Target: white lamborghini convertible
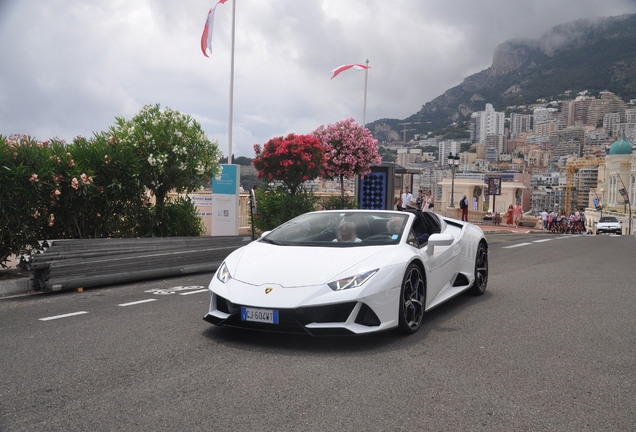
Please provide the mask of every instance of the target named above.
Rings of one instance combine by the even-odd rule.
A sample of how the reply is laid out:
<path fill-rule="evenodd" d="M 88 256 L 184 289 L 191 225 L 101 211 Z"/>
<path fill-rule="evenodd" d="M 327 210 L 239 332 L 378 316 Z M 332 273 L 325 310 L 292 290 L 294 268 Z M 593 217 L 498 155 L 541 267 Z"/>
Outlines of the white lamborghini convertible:
<path fill-rule="evenodd" d="M 362 334 L 396 328 L 407 334 L 415 332 L 420 326 L 425 312 L 465 291 L 480 295 L 486 290 L 488 275 L 488 244 L 481 229 L 475 225 L 440 216 L 431 212 L 403 211 L 340 210 L 307 213 L 284 224 L 230 254 L 221 265 L 210 282 L 211 302 L 205 320 L 216 325 L 277 332 L 325 335 Z"/>

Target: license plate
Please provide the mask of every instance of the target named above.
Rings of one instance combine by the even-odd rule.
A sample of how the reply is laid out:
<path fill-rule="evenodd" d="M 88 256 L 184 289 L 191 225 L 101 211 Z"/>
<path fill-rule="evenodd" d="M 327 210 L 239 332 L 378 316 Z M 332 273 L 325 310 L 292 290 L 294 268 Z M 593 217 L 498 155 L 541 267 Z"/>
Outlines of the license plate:
<path fill-rule="evenodd" d="M 242 307 L 241 310 L 241 320 L 244 321 L 261 322 L 275 324 L 279 324 L 279 315 L 277 310 L 265 309 L 261 309 Z"/>

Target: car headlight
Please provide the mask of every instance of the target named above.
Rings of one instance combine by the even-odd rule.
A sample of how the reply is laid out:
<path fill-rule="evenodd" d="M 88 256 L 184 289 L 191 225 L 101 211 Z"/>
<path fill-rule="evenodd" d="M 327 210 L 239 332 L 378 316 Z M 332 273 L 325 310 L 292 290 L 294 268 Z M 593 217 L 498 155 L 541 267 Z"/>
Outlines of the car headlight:
<path fill-rule="evenodd" d="M 225 262 L 223 262 L 221 266 L 219 268 L 216 273 L 216 277 L 223 283 L 227 282 L 232 278 L 230 274 L 229 270 Z"/>
<path fill-rule="evenodd" d="M 328 285 L 332 290 L 337 291 L 353 288 L 360 287 L 380 269 L 376 269 L 374 270 L 368 271 L 360 274 L 342 279 L 328 283 Z"/>

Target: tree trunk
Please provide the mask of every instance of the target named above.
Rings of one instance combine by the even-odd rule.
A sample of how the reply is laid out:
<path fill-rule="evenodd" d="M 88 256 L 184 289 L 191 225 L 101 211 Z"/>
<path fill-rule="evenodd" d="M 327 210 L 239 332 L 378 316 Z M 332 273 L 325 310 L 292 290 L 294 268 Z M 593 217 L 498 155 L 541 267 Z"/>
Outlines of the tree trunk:
<path fill-rule="evenodd" d="M 341 194 L 341 206 L 343 210 L 345 207 L 344 188 L 344 184 L 343 179 L 344 181 L 344 175 L 341 174 L 340 176 Z"/>

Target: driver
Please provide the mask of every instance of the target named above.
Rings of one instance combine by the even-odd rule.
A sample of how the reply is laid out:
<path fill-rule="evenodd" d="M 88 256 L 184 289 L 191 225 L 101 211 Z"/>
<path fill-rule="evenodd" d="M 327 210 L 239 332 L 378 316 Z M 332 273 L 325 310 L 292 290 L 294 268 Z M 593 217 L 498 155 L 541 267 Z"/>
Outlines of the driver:
<path fill-rule="evenodd" d="M 342 219 L 338 226 L 337 237 L 334 241 L 343 242 L 361 242 L 361 239 L 357 237 L 356 232 L 356 226 L 354 222 L 349 221 Z"/>

